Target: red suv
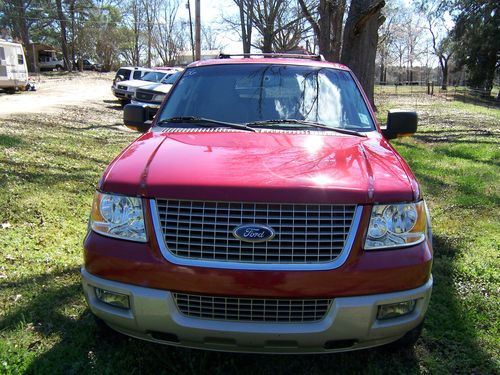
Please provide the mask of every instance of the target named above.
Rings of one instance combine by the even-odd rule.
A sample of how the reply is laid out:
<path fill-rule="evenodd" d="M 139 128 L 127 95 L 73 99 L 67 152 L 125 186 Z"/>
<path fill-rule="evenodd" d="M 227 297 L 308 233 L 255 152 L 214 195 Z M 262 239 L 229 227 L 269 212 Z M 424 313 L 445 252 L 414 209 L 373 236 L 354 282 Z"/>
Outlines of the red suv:
<path fill-rule="evenodd" d="M 317 353 L 361 349 L 398 341 L 407 345 L 418 337 L 431 295 L 432 238 L 429 214 L 417 181 L 406 163 L 386 140 L 416 132 L 417 118 L 415 112 L 389 111 L 387 128 L 381 131 L 370 105 L 353 73 L 346 66 L 322 61 L 321 57 L 291 58 L 273 56 L 237 58 L 221 55 L 220 59 L 193 63 L 184 71 L 167 96 L 151 124 L 142 106 L 127 105 L 124 115 L 125 124 L 145 133 L 120 153 L 105 171 L 95 194 L 88 231 L 84 244 L 83 288 L 91 311 L 115 330 L 134 337 L 165 344 L 227 351 L 287 353 Z"/>

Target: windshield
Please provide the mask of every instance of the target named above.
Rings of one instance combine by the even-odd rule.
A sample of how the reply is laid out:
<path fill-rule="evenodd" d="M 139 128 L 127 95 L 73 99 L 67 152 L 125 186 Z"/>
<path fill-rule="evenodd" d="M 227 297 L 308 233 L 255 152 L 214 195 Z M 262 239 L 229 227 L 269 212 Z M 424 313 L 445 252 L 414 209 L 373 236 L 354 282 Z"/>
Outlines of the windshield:
<path fill-rule="evenodd" d="M 186 71 L 176 86 L 159 117 L 160 121 L 175 117 L 192 116 L 242 124 L 260 121 L 293 119 L 316 122 L 335 128 L 341 128 L 358 131 L 372 131 L 374 127 L 369 111 L 350 73 L 332 68 L 286 65 L 256 64 L 239 64 L 237 65 L 220 65 L 191 68 Z M 278 126 L 278 124 L 269 124 L 269 126 Z"/>
<path fill-rule="evenodd" d="M 177 73 L 170 74 L 165 77 L 161 82 L 161 83 L 166 84 L 173 84 L 179 76 L 180 74 L 180 72 L 175 72 Z"/>
<path fill-rule="evenodd" d="M 157 82 L 161 82 L 161 80 L 165 77 L 166 73 L 162 72 L 148 72 L 140 79 L 144 81 Z"/>

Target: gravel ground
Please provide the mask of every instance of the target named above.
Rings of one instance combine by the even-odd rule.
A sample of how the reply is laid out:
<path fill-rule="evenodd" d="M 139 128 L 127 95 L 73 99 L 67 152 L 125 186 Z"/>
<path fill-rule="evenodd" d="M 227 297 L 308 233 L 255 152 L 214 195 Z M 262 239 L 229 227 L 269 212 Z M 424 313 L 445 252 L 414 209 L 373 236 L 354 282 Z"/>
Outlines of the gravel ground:
<path fill-rule="evenodd" d="M 111 92 L 110 88 L 114 73 L 86 73 L 73 73 L 62 76 L 42 76 L 36 81 L 37 91 L 33 92 L 21 92 L 11 95 L 4 93 L 0 94 L 0 118 L 11 118 L 17 114 L 38 113 L 54 114 L 67 113 L 68 109 L 72 107 L 82 108 L 103 107 L 110 109 L 118 109 L 119 105 Z"/>

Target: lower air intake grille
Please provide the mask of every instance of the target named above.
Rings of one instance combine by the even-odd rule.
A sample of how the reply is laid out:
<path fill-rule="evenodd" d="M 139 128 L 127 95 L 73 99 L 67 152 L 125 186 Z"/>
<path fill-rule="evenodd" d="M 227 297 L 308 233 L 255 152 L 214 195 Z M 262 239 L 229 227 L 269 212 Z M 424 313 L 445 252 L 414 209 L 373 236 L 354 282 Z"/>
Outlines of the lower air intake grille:
<path fill-rule="evenodd" d="M 181 313 L 190 317 L 229 321 L 248 322 L 274 322 L 291 323 L 314 322 L 323 319 L 331 305 L 332 299 L 262 299 L 227 297 L 216 297 L 177 293 L 173 293 L 174 298 L 178 308 Z"/>

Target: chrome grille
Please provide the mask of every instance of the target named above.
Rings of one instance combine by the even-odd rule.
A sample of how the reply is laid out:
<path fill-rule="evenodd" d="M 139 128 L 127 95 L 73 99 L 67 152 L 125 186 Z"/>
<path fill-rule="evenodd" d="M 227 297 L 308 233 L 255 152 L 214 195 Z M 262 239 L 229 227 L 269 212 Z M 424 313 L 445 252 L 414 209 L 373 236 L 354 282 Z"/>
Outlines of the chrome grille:
<path fill-rule="evenodd" d="M 180 312 L 185 315 L 191 317 L 230 321 L 249 322 L 275 322 L 290 323 L 313 322 L 323 319 L 331 304 L 331 299 L 265 299 L 205 296 L 189 294 L 173 293 L 176 304 Z"/>
<path fill-rule="evenodd" d="M 158 218 L 165 244 L 169 252 L 178 257 L 208 261 L 221 261 L 251 263 L 292 264 L 320 263 L 334 261 L 342 251 L 351 227 L 356 207 L 355 205 L 280 204 L 169 200 L 157 199 Z M 233 236 L 233 230 L 241 224 L 261 224 L 272 228 L 275 232 L 275 237 L 267 242 L 257 243 L 243 242 Z"/>
<path fill-rule="evenodd" d="M 152 101 L 153 98 L 155 94 L 154 92 L 148 90 L 144 90 L 138 89 L 135 95 L 137 99 L 145 101 Z"/>

